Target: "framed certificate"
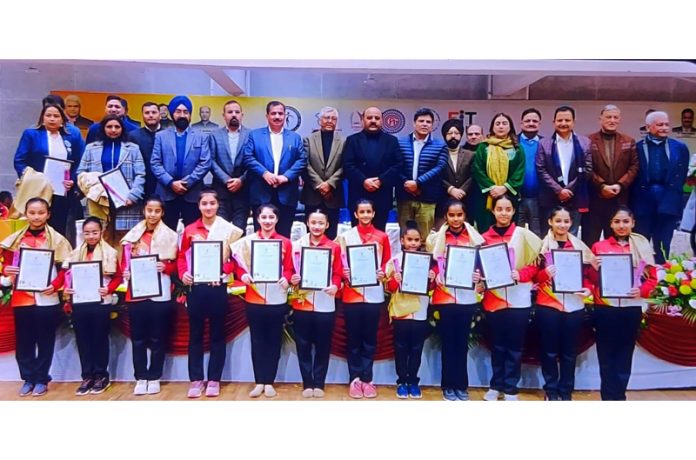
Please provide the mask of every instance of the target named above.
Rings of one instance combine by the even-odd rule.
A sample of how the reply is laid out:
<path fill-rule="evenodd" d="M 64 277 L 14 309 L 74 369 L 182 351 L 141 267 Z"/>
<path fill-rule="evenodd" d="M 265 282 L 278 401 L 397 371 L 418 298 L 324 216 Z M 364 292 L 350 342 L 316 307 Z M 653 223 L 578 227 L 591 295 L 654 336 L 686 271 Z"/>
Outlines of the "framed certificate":
<path fill-rule="evenodd" d="M 162 296 L 161 275 L 157 270 L 158 255 L 146 255 L 142 256 L 132 256 L 130 260 L 130 278 L 131 296 L 133 300 L 157 297 Z"/>
<path fill-rule="evenodd" d="M 366 245 L 358 245 L 346 246 L 348 263 L 350 270 L 350 286 L 355 287 L 378 286 L 377 271 L 378 266 L 377 255 L 377 248 L 376 244 L 368 244 Z"/>
<path fill-rule="evenodd" d="M 46 157 L 43 170 L 43 173 L 53 189 L 53 194 L 58 195 L 65 196 L 67 192 L 63 183 L 64 180 L 70 180 L 70 169 L 73 163 L 72 161 L 50 157 Z"/>
<path fill-rule="evenodd" d="M 311 290 L 320 290 L 329 287 L 331 280 L 331 274 L 332 250 L 328 248 L 302 247 L 300 272 L 301 278 L 299 287 L 302 289 Z"/>
<path fill-rule="evenodd" d="M 203 284 L 217 282 L 221 282 L 222 272 L 223 241 L 192 241 L 191 246 L 191 274 L 194 284 Z"/>
<path fill-rule="evenodd" d="M 421 295 L 428 295 L 428 285 L 429 281 L 428 277 L 432 261 L 432 255 L 428 253 L 409 251 L 402 251 L 402 275 L 401 292 L 410 294 Z"/>
<path fill-rule="evenodd" d="M 254 283 L 274 283 L 279 281 L 282 275 L 282 240 L 251 240 L 251 270 Z"/>
<path fill-rule="evenodd" d="M 551 250 L 553 263 L 556 267 L 556 273 L 553 279 L 553 291 L 557 293 L 577 293 L 583 289 L 582 274 L 582 251 L 578 250 Z"/>
<path fill-rule="evenodd" d="M 42 291 L 48 287 L 51 280 L 51 276 L 54 266 L 54 250 L 49 250 L 21 247 L 20 252 L 19 273 L 16 280 L 15 289 L 19 291 L 38 292 Z"/>
<path fill-rule="evenodd" d="M 512 271 L 509 256 L 507 243 L 500 243 L 479 248 L 478 252 L 485 279 L 486 289 L 494 289 L 512 286 L 516 283 L 511 276 Z"/>
<path fill-rule="evenodd" d="M 600 293 L 601 297 L 612 298 L 631 298 L 628 293 L 633 287 L 634 278 L 633 277 L 633 266 L 631 254 L 600 254 L 601 262 L 599 273 L 600 277 Z"/>
<path fill-rule="evenodd" d="M 74 292 L 72 296 L 72 300 L 73 304 L 78 304 L 102 302 L 102 297 L 99 293 L 99 289 L 103 286 L 102 269 L 102 261 L 85 261 L 83 262 L 70 262 L 70 268 L 72 275 L 72 288 Z"/>
<path fill-rule="evenodd" d="M 475 267 L 476 259 L 478 251 L 477 248 L 463 246 L 447 245 L 446 265 L 444 279 L 445 286 L 472 290 L 475 287 L 472 279 Z"/>
<path fill-rule="evenodd" d="M 127 182 L 120 168 L 116 168 L 99 176 L 99 179 L 111 201 L 117 209 L 126 205 L 127 198 L 130 191 L 130 187 Z"/>

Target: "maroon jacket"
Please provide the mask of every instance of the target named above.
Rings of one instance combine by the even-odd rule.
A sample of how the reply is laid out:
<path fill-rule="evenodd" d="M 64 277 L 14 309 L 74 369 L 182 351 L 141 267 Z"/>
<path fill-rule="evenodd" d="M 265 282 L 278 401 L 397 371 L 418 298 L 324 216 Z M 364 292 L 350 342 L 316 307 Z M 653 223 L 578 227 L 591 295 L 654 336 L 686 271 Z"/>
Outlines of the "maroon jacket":
<path fill-rule="evenodd" d="M 620 184 L 622 190 L 617 197 L 619 203 L 626 205 L 629 199 L 629 188 L 638 174 L 639 164 L 635 140 L 630 136 L 617 132 L 615 137 L 613 163 L 610 165 L 606 155 L 605 144 L 600 131 L 588 135 L 590 142 L 590 152 L 592 156 L 593 167 L 591 176 L 592 180 L 592 185 L 590 193 L 590 201 L 600 203 L 605 200 L 600 194 L 600 189 L 604 184 L 609 185 Z"/>

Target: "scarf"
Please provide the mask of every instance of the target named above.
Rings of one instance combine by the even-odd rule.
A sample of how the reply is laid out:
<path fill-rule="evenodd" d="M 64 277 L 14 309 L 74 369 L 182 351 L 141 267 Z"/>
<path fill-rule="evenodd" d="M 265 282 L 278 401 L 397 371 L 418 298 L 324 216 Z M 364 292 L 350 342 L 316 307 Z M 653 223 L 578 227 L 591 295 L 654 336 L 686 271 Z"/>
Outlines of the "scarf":
<path fill-rule="evenodd" d="M 584 264 L 590 264 L 595 258 L 595 256 L 582 240 L 569 233 L 568 236 L 568 240 L 574 248 L 582 251 L 582 259 Z M 558 242 L 553 238 L 553 233 L 550 229 L 548 233 L 542 242 L 541 253 L 543 255 L 559 248 Z"/>
<path fill-rule="evenodd" d="M 152 236 L 149 254 L 159 254 L 161 260 L 174 260 L 177 258 L 178 240 L 178 234 L 168 227 L 163 222 L 159 222 L 153 231 Z M 121 244 L 127 243 L 136 244 L 140 241 L 143 235 L 147 230 L 147 226 L 145 220 L 143 220 L 130 230 L 121 240 Z"/>
<path fill-rule="evenodd" d="M 646 264 L 653 267 L 655 264 L 653 248 L 648 239 L 639 234 L 632 232 L 629 236 L 629 244 L 632 256 L 634 267 L 637 267 L 640 261 L 645 261 Z"/>
<path fill-rule="evenodd" d="M 92 261 L 102 261 L 102 270 L 104 274 L 116 274 L 118 254 L 116 250 L 103 240 L 101 240 L 94 248 L 92 256 Z M 88 244 L 84 241 L 82 245 L 71 252 L 69 258 L 65 260 L 64 268 L 69 268 L 70 262 L 73 261 L 87 261 Z"/>
<path fill-rule="evenodd" d="M 109 200 L 106 192 L 99 179 L 101 172 L 82 172 L 77 179 L 77 184 L 80 190 L 85 196 L 89 215 L 100 218 L 107 226 L 110 219 L 110 209 Z"/>
<path fill-rule="evenodd" d="M 69 257 L 72 247 L 65 237 L 50 226 L 46 225 L 45 228 L 47 243 L 47 248 L 54 250 L 54 259 L 55 263 L 61 263 Z M 19 250 L 22 238 L 25 233 L 29 231 L 29 227 L 27 226 L 6 237 L 0 244 L 1 248 L 15 252 Z"/>
<path fill-rule="evenodd" d="M 486 173 L 496 186 L 500 186 L 504 185 L 508 178 L 509 168 L 509 158 L 506 150 L 515 148 L 512 141 L 509 137 L 505 139 L 500 139 L 490 135 L 485 141 L 488 144 L 487 149 Z M 486 209 L 492 210 L 492 199 L 490 195 L 487 195 L 486 204 Z"/>
<path fill-rule="evenodd" d="M 223 241 L 223 261 L 229 260 L 230 255 L 230 251 L 232 244 L 242 236 L 244 232 L 240 229 L 224 219 L 218 216 L 217 215 L 209 230 L 207 241 Z"/>
<path fill-rule="evenodd" d="M 431 252 L 436 260 L 440 257 L 445 255 L 446 251 L 446 234 L 449 228 L 447 224 L 443 224 L 437 233 L 431 233 L 426 240 L 426 251 Z M 476 229 L 467 222 L 463 223 L 466 231 L 469 236 L 470 244 L 473 246 L 480 246 L 485 244 L 485 240 Z"/>
<path fill-rule="evenodd" d="M 522 227 L 515 227 L 511 240 L 507 243 L 509 248 L 513 249 L 515 262 L 513 269 L 518 270 L 526 266 L 535 264 L 539 256 L 542 246 L 542 240 L 532 232 Z"/>
<path fill-rule="evenodd" d="M 20 178 L 16 182 L 16 196 L 12 204 L 9 217 L 11 219 L 17 219 L 22 216 L 27 203 L 31 198 L 38 197 L 45 199 L 51 205 L 53 194 L 53 189 L 46 177 L 42 172 L 36 172 L 32 167 L 27 167 Z"/>
<path fill-rule="evenodd" d="M 406 294 L 398 290 L 392 294 L 387 308 L 390 320 L 394 318 L 400 318 L 416 312 L 421 308 L 420 300 L 418 295 L 410 294 Z M 395 273 L 395 260 L 401 259 L 401 256 L 389 260 L 386 267 L 386 278 L 387 280 L 393 277 Z"/>

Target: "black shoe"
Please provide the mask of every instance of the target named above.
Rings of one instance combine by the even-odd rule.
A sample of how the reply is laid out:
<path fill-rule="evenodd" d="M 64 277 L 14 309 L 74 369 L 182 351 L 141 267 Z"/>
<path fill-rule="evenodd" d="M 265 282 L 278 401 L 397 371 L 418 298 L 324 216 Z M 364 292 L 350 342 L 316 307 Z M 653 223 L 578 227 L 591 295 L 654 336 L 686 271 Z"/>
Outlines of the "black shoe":
<path fill-rule="evenodd" d="M 547 393 L 545 393 L 544 401 L 556 401 L 560 400 L 559 396 L 555 394 Z"/>
<path fill-rule="evenodd" d="M 572 401 L 572 394 L 561 394 L 560 396 L 560 400 L 563 401 Z"/>
<path fill-rule="evenodd" d="M 107 390 L 110 387 L 111 383 L 108 377 L 101 377 L 96 380 L 93 386 L 90 391 L 91 394 L 100 394 Z"/>
<path fill-rule="evenodd" d="M 86 378 L 85 380 L 84 378 L 81 384 L 78 388 L 75 393 L 76 396 L 80 396 L 87 395 L 93 387 L 95 382 L 92 378 Z"/>

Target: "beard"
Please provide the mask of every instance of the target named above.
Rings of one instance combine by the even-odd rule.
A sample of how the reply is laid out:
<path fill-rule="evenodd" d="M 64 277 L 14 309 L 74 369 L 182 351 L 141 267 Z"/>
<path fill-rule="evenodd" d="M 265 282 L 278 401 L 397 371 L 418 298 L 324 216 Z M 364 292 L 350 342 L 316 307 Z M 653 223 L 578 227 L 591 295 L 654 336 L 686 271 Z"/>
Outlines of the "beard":
<path fill-rule="evenodd" d="M 189 125 L 189 123 L 190 123 L 188 119 L 184 117 L 181 117 L 175 120 L 174 119 L 174 123 L 177 128 L 181 130 L 185 130 Z"/>
<path fill-rule="evenodd" d="M 228 125 L 231 128 L 235 129 L 239 128 L 240 124 L 239 120 L 235 117 L 234 117 L 229 120 Z"/>
<path fill-rule="evenodd" d="M 453 149 L 455 149 L 459 146 L 460 140 L 456 139 L 457 138 L 453 138 L 446 141 L 448 148 Z"/>

